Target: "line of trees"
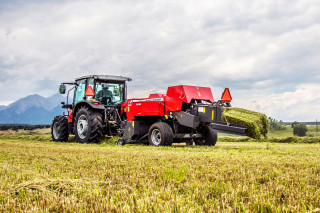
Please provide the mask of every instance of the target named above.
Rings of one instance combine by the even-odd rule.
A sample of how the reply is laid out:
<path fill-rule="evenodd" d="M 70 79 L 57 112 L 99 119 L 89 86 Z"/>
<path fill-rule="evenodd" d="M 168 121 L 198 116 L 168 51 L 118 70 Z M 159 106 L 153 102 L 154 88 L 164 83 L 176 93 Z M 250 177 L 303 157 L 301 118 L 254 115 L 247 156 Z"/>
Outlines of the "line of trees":
<path fill-rule="evenodd" d="M 305 123 L 299 123 L 295 121 L 291 124 L 291 126 L 293 129 L 293 134 L 301 137 L 306 136 L 308 129 Z M 282 120 L 278 121 L 276 119 L 269 117 L 269 126 L 270 130 L 285 130 L 286 128 Z"/>
<path fill-rule="evenodd" d="M 283 121 L 282 120 L 278 121 L 276 119 L 269 117 L 269 129 L 272 130 L 284 130 L 287 128 L 283 125 Z"/>
<path fill-rule="evenodd" d="M 25 130 L 31 130 L 38 129 L 49 128 L 52 126 L 50 125 L 0 125 L 0 130 L 12 130 L 16 131 L 20 129 Z"/>

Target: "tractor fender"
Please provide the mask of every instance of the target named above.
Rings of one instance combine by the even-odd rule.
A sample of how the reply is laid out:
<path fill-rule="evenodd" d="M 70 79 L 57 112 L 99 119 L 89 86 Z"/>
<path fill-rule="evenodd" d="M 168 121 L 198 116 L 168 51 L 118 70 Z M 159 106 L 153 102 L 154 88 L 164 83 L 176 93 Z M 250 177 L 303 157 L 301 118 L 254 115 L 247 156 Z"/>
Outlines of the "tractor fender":
<path fill-rule="evenodd" d="M 77 103 L 73 111 L 73 116 L 75 119 L 76 115 L 75 115 L 81 107 L 86 107 L 96 110 L 100 111 L 104 111 L 105 109 L 106 108 L 102 105 L 96 105 L 93 103 L 89 101 L 79 101 L 81 102 Z"/>

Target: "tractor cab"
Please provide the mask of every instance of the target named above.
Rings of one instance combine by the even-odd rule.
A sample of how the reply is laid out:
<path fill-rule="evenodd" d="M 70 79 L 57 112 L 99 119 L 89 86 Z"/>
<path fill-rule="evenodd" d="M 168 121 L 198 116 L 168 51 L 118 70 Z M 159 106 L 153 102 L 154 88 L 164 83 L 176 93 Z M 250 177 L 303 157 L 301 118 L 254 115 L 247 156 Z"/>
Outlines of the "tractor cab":
<path fill-rule="evenodd" d="M 119 76 L 93 75 L 95 76 L 84 76 L 76 79 L 76 87 L 74 93 L 74 97 L 73 104 L 75 105 L 83 101 L 90 101 L 100 104 L 98 105 L 111 106 L 115 106 L 122 103 L 126 100 L 126 81 L 130 81 L 132 79 Z"/>
<path fill-rule="evenodd" d="M 54 141 L 67 141 L 69 134 L 75 134 L 77 142 L 99 142 L 104 135 L 108 135 L 110 136 L 117 135 L 125 118 L 121 117 L 121 104 L 125 102 L 127 98 L 127 91 L 126 82 L 132 79 L 120 76 L 102 75 L 91 75 L 89 76 L 85 76 L 75 79 L 75 82 L 61 84 L 59 90 L 61 94 L 66 94 L 66 85 L 70 85 L 74 86 L 68 91 L 67 99 L 67 103 L 62 102 L 62 108 L 68 109 L 68 115 L 56 116 L 53 121 L 52 130 L 52 137 Z M 74 92 L 73 100 L 70 104 L 68 100 L 70 91 Z"/>

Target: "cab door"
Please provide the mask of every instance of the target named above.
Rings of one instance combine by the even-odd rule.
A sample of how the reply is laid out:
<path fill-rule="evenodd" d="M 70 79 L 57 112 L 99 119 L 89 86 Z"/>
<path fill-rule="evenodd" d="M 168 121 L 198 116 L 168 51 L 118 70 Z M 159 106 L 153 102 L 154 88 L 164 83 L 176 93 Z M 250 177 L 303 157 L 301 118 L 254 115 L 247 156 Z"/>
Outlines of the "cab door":
<path fill-rule="evenodd" d="M 76 88 L 74 98 L 74 102 L 73 102 L 75 106 L 78 102 L 85 100 L 86 83 L 86 79 L 83 80 L 77 81 L 78 86 Z"/>

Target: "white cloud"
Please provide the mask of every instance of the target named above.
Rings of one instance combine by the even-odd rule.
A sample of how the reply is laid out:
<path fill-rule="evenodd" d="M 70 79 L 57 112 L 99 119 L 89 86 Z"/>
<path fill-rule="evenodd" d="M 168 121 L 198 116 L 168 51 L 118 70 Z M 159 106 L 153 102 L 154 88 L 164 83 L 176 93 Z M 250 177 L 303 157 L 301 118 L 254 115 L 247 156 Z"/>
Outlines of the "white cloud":
<path fill-rule="evenodd" d="M 310 84 L 301 84 L 295 88 L 295 90 L 291 92 L 286 92 L 274 94 L 267 94 L 263 91 L 256 92 L 246 91 L 242 91 L 243 94 L 241 99 L 236 97 L 234 100 L 234 106 L 255 110 L 262 112 L 268 115 L 268 116 L 287 121 L 314 121 L 320 118 L 320 84 L 314 84 L 308 83 Z M 247 94 L 243 93 L 247 92 Z"/>
<path fill-rule="evenodd" d="M 194 84 L 213 87 L 214 96 L 221 96 L 215 91 L 226 87 L 231 87 L 236 104 L 241 103 L 243 107 L 251 107 L 262 110 L 278 119 L 288 120 L 311 119 L 320 107 L 314 106 L 315 110 L 295 113 L 297 105 L 295 95 L 311 90 L 320 78 L 319 49 L 320 25 L 318 21 L 320 17 L 320 4 L 317 0 L 298 1 L 282 0 L 278 1 L 268 0 L 251 1 L 247 0 L 233 1 L 187 1 L 175 2 L 163 0 L 143 1 L 103 1 L 96 0 L 92 1 L 31 1 L 27 3 L 19 1 L 11 1 L 0 6 L 0 91 L 8 91 L 0 96 L 0 102 L 9 102 L 33 93 L 48 96 L 56 92 L 60 81 L 71 81 L 78 76 L 90 74 L 120 74 L 124 66 L 124 74 L 135 79 L 129 84 L 130 95 L 145 96 L 150 92 L 162 92 L 169 86 L 179 84 Z M 280 97 L 287 98 L 284 105 L 273 99 Z M 270 97 L 272 101 L 265 103 Z"/>

